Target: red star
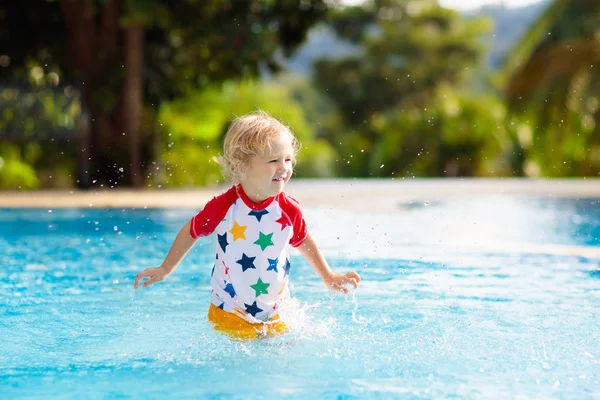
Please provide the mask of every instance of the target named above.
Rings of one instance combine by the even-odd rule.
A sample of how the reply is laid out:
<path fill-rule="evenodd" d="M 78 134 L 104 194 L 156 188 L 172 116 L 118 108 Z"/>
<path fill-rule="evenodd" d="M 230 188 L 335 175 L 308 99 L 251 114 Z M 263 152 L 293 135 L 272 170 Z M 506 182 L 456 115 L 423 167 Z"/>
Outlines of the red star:
<path fill-rule="evenodd" d="M 277 303 L 275 303 L 273 307 L 273 310 L 276 310 L 277 308 Z"/>
<path fill-rule="evenodd" d="M 291 226 L 291 223 L 287 217 L 286 219 L 286 216 L 282 214 L 281 216 L 276 222 L 281 224 L 281 230 L 285 229 L 286 226 Z"/>
<path fill-rule="evenodd" d="M 222 261 L 223 264 L 225 268 L 225 274 L 228 275 L 229 267 L 227 267 L 225 263 Z"/>

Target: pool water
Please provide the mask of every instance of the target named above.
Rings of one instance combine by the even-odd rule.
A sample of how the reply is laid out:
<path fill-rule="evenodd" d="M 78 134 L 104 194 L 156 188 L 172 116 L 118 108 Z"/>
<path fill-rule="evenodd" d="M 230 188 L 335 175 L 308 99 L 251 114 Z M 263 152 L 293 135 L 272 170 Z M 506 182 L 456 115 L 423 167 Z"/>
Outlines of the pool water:
<path fill-rule="evenodd" d="M 397 214 L 319 208 L 305 209 L 305 217 L 335 271 L 357 270 L 363 280 L 358 291 L 346 296 L 329 292 L 297 252 L 292 252 L 292 294 L 302 302 L 292 317 L 293 332 L 285 336 L 249 342 L 234 341 L 213 331 L 206 319 L 210 293 L 209 279 L 214 255 L 212 238 L 202 238 L 173 275 L 163 282 L 136 292 L 132 287 L 134 276 L 143 268 L 160 265 L 178 230 L 197 210 L 153 209 L 0 209 L 0 397 L 4 399 L 141 398 L 308 398 L 341 399 L 400 398 L 413 399 L 600 398 L 600 256 L 600 199 L 563 199 L 516 196 L 476 196 L 435 202 L 399 203 Z M 571 253 L 552 251 L 567 246 Z"/>

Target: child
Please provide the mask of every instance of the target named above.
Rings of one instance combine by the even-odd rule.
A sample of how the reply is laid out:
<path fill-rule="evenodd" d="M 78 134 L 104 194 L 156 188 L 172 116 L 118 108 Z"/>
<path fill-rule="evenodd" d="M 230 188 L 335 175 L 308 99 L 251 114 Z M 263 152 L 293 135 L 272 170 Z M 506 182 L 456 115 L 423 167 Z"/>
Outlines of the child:
<path fill-rule="evenodd" d="M 344 284 L 350 284 L 356 289 L 361 279 L 355 271 L 344 274 L 332 272 L 318 246 L 307 229 L 298 203 L 282 191 L 292 175 L 299 143 L 291 131 L 276 119 L 263 112 L 256 112 L 237 118 L 230 127 L 224 140 L 224 152 L 219 161 L 225 174 L 234 184 L 229 190 L 213 199 L 181 229 L 161 267 L 145 269 L 136 276 L 133 287 L 137 289 L 141 279 L 149 278 L 142 287 L 161 281 L 171 274 L 200 236 L 206 236 L 216 232 L 216 258 L 211 277 L 212 297 L 208 317 L 216 329 L 240 338 L 254 338 L 260 335 L 286 332 L 286 324 L 277 315 L 290 299 L 288 280 L 290 267 L 287 244 L 296 247 L 320 276 L 328 287 L 348 294 Z"/>

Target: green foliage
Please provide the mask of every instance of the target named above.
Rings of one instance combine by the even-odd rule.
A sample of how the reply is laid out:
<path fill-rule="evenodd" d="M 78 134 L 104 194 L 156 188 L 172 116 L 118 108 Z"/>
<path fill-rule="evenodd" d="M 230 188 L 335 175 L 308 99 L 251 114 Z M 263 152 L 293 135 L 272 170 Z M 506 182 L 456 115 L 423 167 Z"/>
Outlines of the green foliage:
<path fill-rule="evenodd" d="M 329 143 L 324 140 L 307 140 L 304 143 L 299 155 L 297 164 L 295 168 L 295 175 L 302 177 L 330 177 L 336 175 L 335 164 L 335 153 Z"/>
<path fill-rule="evenodd" d="M 553 36 L 548 34 L 551 32 L 552 25 L 560 15 L 564 13 L 565 8 L 573 0 L 554 0 L 545 10 L 533 23 L 518 42 L 516 46 L 512 49 L 506 57 L 503 74 L 510 75 L 531 56 L 532 52 L 538 47 L 540 40 L 544 40 L 545 36 Z"/>
<path fill-rule="evenodd" d="M 251 78 L 260 75 L 261 69 L 273 72 L 281 69 L 279 62 L 281 54 L 288 55 L 303 41 L 309 28 L 325 18 L 327 9 L 324 0 L 240 1 L 229 2 L 220 0 L 171 2 L 155 0 L 151 2 L 156 12 L 149 12 L 144 1 L 133 1 L 130 8 L 132 13 L 141 13 L 144 20 L 162 22 L 148 24 L 147 68 L 155 79 L 147 83 L 151 100 L 156 96 L 169 98 L 184 94 L 192 87 L 201 89 L 235 77 Z"/>
<path fill-rule="evenodd" d="M 30 164 L 26 162 L 20 153 L 18 146 L 6 144 L 0 144 L 0 189 L 33 189 L 39 187 L 39 180 L 35 171 Z"/>
<path fill-rule="evenodd" d="M 367 13 L 374 22 L 365 31 L 359 42 L 363 50 L 359 55 L 339 60 L 323 60 L 315 63 L 316 83 L 338 106 L 346 122 L 352 125 L 362 125 L 375 113 L 379 113 L 399 107 L 423 106 L 441 84 L 456 84 L 462 81 L 469 69 L 477 65 L 483 53 L 478 37 L 489 29 L 486 19 L 462 19 L 458 13 L 439 7 L 434 2 L 422 1 L 418 2 L 397 0 L 376 2 L 373 6 L 359 11 L 353 9 L 337 17 L 343 20 L 343 27 L 351 26 L 353 17 L 358 26 L 363 26 Z M 345 33 L 350 28 L 344 28 Z"/>
<path fill-rule="evenodd" d="M 600 166 L 597 154 L 600 144 L 600 114 L 597 109 L 600 96 L 600 77 L 597 73 L 600 63 L 598 53 L 600 29 L 600 3 L 577 0 L 555 0 L 532 27 L 509 57 L 504 72 L 506 76 L 505 92 L 512 114 L 529 121 L 534 130 L 528 162 L 539 175 L 546 176 L 596 176 Z"/>
<path fill-rule="evenodd" d="M 129 25 L 140 21 L 145 28 L 144 103 L 141 125 L 142 164 L 147 165 L 146 183 L 171 187 L 215 184 L 222 179 L 219 166 L 212 160 L 221 150 L 221 140 L 232 118 L 257 109 L 265 110 L 290 125 L 303 143 L 295 173 L 300 177 L 329 176 L 595 176 L 600 169 L 600 62 L 598 51 L 600 3 L 577 0 L 554 0 L 511 54 L 500 77 L 506 87 L 507 107 L 493 94 L 472 94 L 488 87 L 482 80 L 486 72 L 479 69 L 484 53 L 481 40 L 490 29 L 489 19 L 465 17 L 438 6 L 435 0 L 372 0 L 359 7 L 334 8 L 327 26 L 358 49 L 342 59 L 330 57 L 316 63 L 313 83 L 299 76 L 271 74 L 279 69 L 279 61 L 302 41 L 309 27 L 326 18 L 325 0 L 237 1 L 208 0 L 204 1 L 124 0 L 115 16 L 118 28 L 114 37 L 121 37 Z M 0 22 L 5 28 L 0 40 L 4 52 L 0 56 L 0 139 L 4 139 L 0 145 L 0 188 L 69 187 L 74 180 L 77 158 L 75 137 L 82 115 L 82 88 L 89 88 L 89 102 L 101 111 L 95 121 L 111 121 L 105 137 L 121 135 L 118 122 L 123 120 L 121 88 L 124 74 L 122 42 L 110 42 L 103 29 L 112 25 L 106 13 L 110 1 L 90 0 L 85 3 L 96 22 L 91 37 L 103 44 L 86 75 L 79 75 L 67 47 L 69 36 L 61 4 L 81 8 L 70 0 L 19 2 L 0 0 Z M 119 148 L 123 146 L 98 142 L 95 149 Z M 254 82 L 256 76 L 268 77 L 265 83 Z"/>
<path fill-rule="evenodd" d="M 212 87 L 206 90 L 191 93 L 186 97 L 164 104 L 159 113 L 164 139 L 167 145 L 163 150 L 162 162 L 165 172 L 160 177 L 161 184 L 165 186 L 176 186 L 213 184 L 220 180 L 220 167 L 211 159 L 221 153 L 222 139 L 230 123 L 235 117 L 260 109 L 264 110 L 291 127 L 303 146 L 298 158 L 297 171 L 298 176 L 329 176 L 333 174 L 333 160 L 335 156 L 331 147 L 324 141 L 315 138 L 315 129 L 308 120 L 302 108 L 289 89 L 277 83 L 259 83 L 250 81 L 239 83 L 229 82 L 220 87 Z"/>
<path fill-rule="evenodd" d="M 202 1 L 192 0 L 173 1 L 161 0 L 72 0 L 16 2 L 11 0 L 0 0 L 0 23 L 2 30 L 0 37 L 0 79 L 4 82 L 19 82 L 17 92 L 7 96 L 18 105 L 1 108 L 2 132 L 22 138 L 48 131 L 69 134 L 76 128 L 79 115 L 79 99 L 68 100 L 60 93 L 37 91 L 31 102 L 26 94 L 31 88 L 23 86 L 31 70 L 39 81 L 48 70 L 58 80 L 77 86 L 89 118 L 90 139 L 86 150 L 90 155 L 73 175 L 81 178 L 78 182 L 94 179 L 104 184 L 125 184 L 140 185 L 137 165 L 150 166 L 154 157 L 152 150 L 161 147 L 146 144 L 153 136 L 137 129 L 137 123 L 127 124 L 127 118 L 138 118 L 137 112 L 141 107 L 157 110 L 164 101 L 182 96 L 193 90 L 205 88 L 232 79 L 257 77 L 262 71 L 278 71 L 281 55 L 289 55 L 303 40 L 309 27 L 324 19 L 327 9 L 325 0 L 237 1 L 209 0 Z M 137 95 L 133 79 L 127 81 L 126 76 L 143 76 L 143 106 Z M 140 146 L 123 141 L 123 132 L 133 130 L 127 134 L 139 138 Z M 115 166 L 131 165 L 136 163 L 124 174 L 115 170 Z M 130 55 L 143 54 L 144 62 L 136 63 Z M 174 132 L 188 131 L 188 126 L 174 126 Z M 124 40 L 141 36 L 144 40 Z M 29 68 L 28 63 L 36 63 L 36 68 Z M 72 105 L 75 109 L 63 112 Z M 195 123 L 188 118 L 184 123 Z M 177 125 L 175 118 L 169 123 Z M 36 118 L 41 113 L 45 118 Z"/>
<path fill-rule="evenodd" d="M 307 77 L 290 74 L 279 74 L 274 81 L 275 84 L 284 87 L 291 97 L 298 103 L 315 134 L 319 138 L 324 138 L 332 141 L 338 135 L 340 130 L 344 129 L 341 115 L 332 100 L 326 96 L 313 85 Z"/>
<path fill-rule="evenodd" d="M 28 138 L 32 139 L 70 133 L 77 129 L 81 113 L 80 98 L 79 93 L 71 86 L 60 85 L 60 77 L 56 70 L 46 69 L 33 61 L 27 64 L 27 82 L 18 82 L 9 86 L 0 87 L 0 139 L 9 137 L 23 139 Z"/>
<path fill-rule="evenodd" d="M 374 147 L 369 167 L 371 175 L 418 176 L 453 176 L 502 175 L 508 171 L 495 157 L 501 151 L 501 145 L 507 134 L 503 123 L 505 114 L 504 106 L 498 99 L 488 96 L 476 96 L 459 94 L 447 89 L 440 92 L 435 100 L 424 110 L 414 108 L 398 112 L 382 122 L 380 130 L 380 140 Z"/>
<path fill-rule="evenodd" d="M 221 180 L 220 168 L 216 162 L 211 159 L 219 154 L 216 148 L 208 146 L 203 146 L 196 142 L 188 139 L 180 141 L 173 145 L 163 152 L 162 159 L 163 169 L 162 173 L 156 174 L 154 180 L 159 184 L 165 187 L 184 187 L 214 185 Z"/>
<path fill-rule="evenodd" d="M 482 164 L 478 155 L 493 139 L 481 126 L 501 124 L 500 117 L 492 116 L 488 110 L 443 88 L 460 86 L 482 59 L 483 51 L 479 38 L 489 29 L 488 19 L 465 19 L 455 12 L 438 6 L 434 1 L 419 1 L 387 0 L 374 2 L 370 7 L 346 9 L 335 15 L 333 24 L 341 36 L 359 42 L 362 50 L 359 55 L 339 60 L 321 60 L 315 64 L 315 83 L 336 105 L 347 127 L 336 135 L 328 135 L 329 141 L 340 148 L 339 168 L 342 173 L 363 176 L 389 176 L 393 174 L 412 175 L 474 175 Z M 446 105 L 451 99 L 440 99 L 440 93 L 445 91 L 460 110 L 452 114 Z"/>

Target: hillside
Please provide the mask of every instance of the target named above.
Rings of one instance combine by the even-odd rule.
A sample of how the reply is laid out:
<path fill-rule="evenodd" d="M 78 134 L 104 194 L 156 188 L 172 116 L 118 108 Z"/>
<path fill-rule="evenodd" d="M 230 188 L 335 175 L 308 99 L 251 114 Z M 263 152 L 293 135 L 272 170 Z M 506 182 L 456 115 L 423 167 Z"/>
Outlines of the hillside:
<path fill-rule="evenodd" d="M 531 24 L 545 9 L 549 5 L 549 0 L 544 0 L 539 3 L 523 7 L 515 8 L 509 8 L 502 6 L 487 6 L 476 12 L 475 15 L 483 15 L 491 18 L 494 22 L 495 30 L 486 39 L 486 43 L 489 53 L 488 52 L 487 64 L 493 69 L 499 68 L 502 64 L 506 54 L 518 41 L 527 30 Z"/>
<path fill-rule="evenodd" d="M 505 55 L 524 33 L 530 25 L 544 10 L 550 0 L 543 0 L 539 3 L 519 8 L 510 8 L 500 5 L 482 7 L 479 11 L 466 13 L 465 16 L 469 17 L 483 15 L 490 18 L 494 21 L 495 29 L 485 40 L 488 51 L 487 63 L 490 68 L 497 69 L 501 66 Z M 311 74 L 311 66 L 314 61 L 320 58 L 339 58 L 354 54 L 358 51 L 357 45 L 338 39 L 332 29 L 326 26 L 319 26 L 312 29 L 309 33 L 306 41 L 298 50 L 293 57 L 288 60 L 286 64 L 289 71 L 304 75 Z"/>

